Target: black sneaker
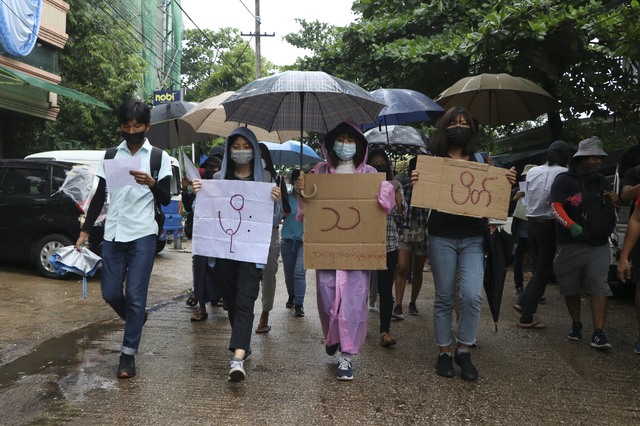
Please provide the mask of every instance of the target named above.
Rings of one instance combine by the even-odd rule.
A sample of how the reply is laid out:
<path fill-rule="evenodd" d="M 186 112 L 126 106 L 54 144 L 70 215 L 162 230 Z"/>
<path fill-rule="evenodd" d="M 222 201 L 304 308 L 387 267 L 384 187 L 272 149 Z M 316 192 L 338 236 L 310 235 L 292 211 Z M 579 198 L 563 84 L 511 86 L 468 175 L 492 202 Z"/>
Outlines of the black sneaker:
<path fill-rule="evenodd" d="M 460 366 L 461 370 L 461 379 L 468 381 L 475 381 L 478 377 L 478 372 L 477 370 L 471 361 L 470 354 L 469 352 L 462 352 L 456 351 L 454 358 L 454 361 Z"/>
<path fill-rule="evenodd" d="M 612 347 L 608 341 L 602 329 L 597 329 L 593 332 L 591 343 L 591 347 L 602 350 L 607 349 L 611 349 Z"/>
<path fill-rule="evenodd" d="M 287 309 L 294 308 L 294 297 L 289 297 L 288 300 L 285 305 Z"/>
<path fill-rule="evenodd" d="M 329 346 L 325 345 L 326 354 L 331 356 L 334 355 L 337 351 L 339 347 L 339 343 L 336 343 L 336 344 Z"/>
<path fill-rule="evenodd" d="M 436 366 L 436 370 L 437 374 L 441 376 L 450 378 L 454 377 L 455 373 L 453 364 L 453 360 L 451 354 L 445 353 L 441 353 L 438 357 Z"/>
<path fill-rule="evenodd" d="M 135 361 L 135 357 L 132 355 L 128 355 L 123 353 L 120 357 L 118 370 L 117 371 L 117 378 L 128 378 L 136 376 Z"/>
<path fill-rule="evenodd" d="M 304 317 L 305 315 L 302 305 L 295 305 L 295 309 L 294 316 L 297 317 Z"/>
<path fill-rule="evenodd" d="M 516 295 L 516 297 L 520 297 L 523 293 L 524 291 L 523 287 L 516 287 L 515 293 Z"/>
<path fill-rule="evenodd" d="M 581 322 L 573 322 L 571 331 L 568 336 L 568 339 L 576 341 L 578 341 L 582 339 L 582 326 Z"/>

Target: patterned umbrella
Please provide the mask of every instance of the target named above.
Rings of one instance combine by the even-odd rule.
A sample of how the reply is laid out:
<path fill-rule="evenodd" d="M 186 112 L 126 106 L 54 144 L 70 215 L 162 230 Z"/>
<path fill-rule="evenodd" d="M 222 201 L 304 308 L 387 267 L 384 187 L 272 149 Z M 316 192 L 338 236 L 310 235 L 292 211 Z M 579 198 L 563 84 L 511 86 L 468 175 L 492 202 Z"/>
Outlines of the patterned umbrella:
<path fill-rule="evenodd" d="M 379 114 L 375 123 L 365 124 L 361 128 L 366 129 L 377 127 L 381 128 L 384 125 L 398 125 L 419 122 L 433 121 L 438 119 L 444 115 L 445 111 L 442 107 L 426 96 L 413 90 L 403 89 L 379 89 L 369 93 L 381 102 L 387 105 Z"/>
<path fill-rule="evenodd" d="M 202 133 L 226 137 L 233 131 L 245 123 L 226 121 L 226 115 L 222 103 L 236 92 L 228 91 L 199 103 L 180 118 L 180 121 L 185 122 L 197 133 Z M 297 131 L 291 131 L 269 132 L 261 128 L 253 126 L 247 126 L 256 136 L 259 141 L 282 143 L 299 135 Z"/>
<path fill-rule="evenodd" d="M 408 126 L 392 125 L 383 130 L 377 128 L 371 129 L 364 134 L 369 143 L 370 149 L 378 148 L 399 155 L 406 155 L 429 154 L 429 137 L 422 132 L 414 128 Z"/>
<path fill-rule="evenodd" d="M 226 113 L 227 120 L 250 124 L 270 131 L 297 130 L 301 132 L 306 131 L 326 133 L 341 122 L 351 119 L 360 124 L 373 122 L 384 106 L 366 91 L 355 84 L 339 79 L 320 71 L 288 71 L 283 73 L 255 80 L 241 88 L 223 103 Z"/>

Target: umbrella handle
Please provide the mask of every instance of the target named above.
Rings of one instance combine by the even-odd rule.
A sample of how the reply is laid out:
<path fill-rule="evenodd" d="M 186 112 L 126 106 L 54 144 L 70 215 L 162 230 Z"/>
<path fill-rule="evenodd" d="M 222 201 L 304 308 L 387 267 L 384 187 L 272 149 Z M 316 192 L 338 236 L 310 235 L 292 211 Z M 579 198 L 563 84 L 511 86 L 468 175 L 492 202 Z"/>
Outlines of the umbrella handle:
<path fill-rule="evenodd" d="M 317 187 L 315 183 L 312 185 L 314 186 L 314 190 L 312 194 L 310 195 L 306 195 L 304 192 L 304 190 L 300 190 L 300 194 L 304 197 L 302 198 L 310 198 L 314 197 L 317 193 Z"/>

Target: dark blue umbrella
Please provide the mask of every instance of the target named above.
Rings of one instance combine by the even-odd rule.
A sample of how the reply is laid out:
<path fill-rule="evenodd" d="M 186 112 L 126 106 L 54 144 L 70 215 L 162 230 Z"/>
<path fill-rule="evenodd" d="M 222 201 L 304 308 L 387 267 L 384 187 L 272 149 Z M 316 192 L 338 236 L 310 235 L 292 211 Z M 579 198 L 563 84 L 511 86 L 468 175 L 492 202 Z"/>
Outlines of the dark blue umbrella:
<path fill-rule="evenodd" d="M 378 114 L 375 123 L 366 124 L 362 126 L 363 130 L 375 127 L 381 127 L 385 125 L 397 125 L 418 122 L 434 121 L 445 115 L 445 110 L 432 100 L 426 96 L 413 90 L 405 89 L 379 89 L 369 93 L 374 97 L 387 106 Z"/>

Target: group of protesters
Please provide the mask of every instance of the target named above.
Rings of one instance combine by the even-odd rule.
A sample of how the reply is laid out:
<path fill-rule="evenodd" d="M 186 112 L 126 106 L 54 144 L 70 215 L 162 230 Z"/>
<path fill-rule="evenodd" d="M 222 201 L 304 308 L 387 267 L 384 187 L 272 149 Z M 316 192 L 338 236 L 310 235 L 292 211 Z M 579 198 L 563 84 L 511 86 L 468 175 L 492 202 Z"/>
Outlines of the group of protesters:
<path fill-rule="evenodd" d="M 454 361 L 459 367 L 462 380 L 476 381 L 479 373 L 471 360 L 470 347 L 475 345 L 481 310 L 487 219 L 465 216 L 418 208 L 411 205 L 414 185 L 421 180 L 415 157 L 409 163 L 409 177 L 404 184 L 395 179 L 388 155 L 382 150 L 370 150 L 367 140 L 357 123 L 347 120 L 327 133 L 321 146 L 326 161 L 313 168 L 315 174 L 383 173 L 385 177 L 376 196 L 386 212 L 386 270 L 374 271 L 380 314 L 380 346 L 391 346 L 397 343 L 390 330 L 391 318 L 403 319 L 403 290 L 410 270 L 414 277 L 408 313 L 418 314 L 416 303 L 427 256 L 433 276 L 435 295 L 433 319 L 435 342 L 439 349 L 435 365 L 438 376 L 455 377 Z M 527 213 L 518 227 L 525 227 L 525 238 L 516 233 L 518 245 L 527 240 L 533 262 L 533 276 L 525 288 L 521 278 L 515 309 L 522 313 L 518 326 L 529 331 L 546 327 L 532 318 L 554 273 L 567 304 L 572 323 L 569 340 L 581 340 L 580 293 L 583 283 L 590 296 L 594 327 L 590 345 L 600 350 L 612 347 L 603 332 L 608 296 L 607 274 L 610 259 L 608 237 L 614 224 L 617 195 L 598 171 L 606 154 L 597 138 L 583 140 L 572 158 L 567 143 L 558 140 L 550 145 L 544 165 L 527 169 L 524 194 L 516 193 L 527 200 Z M 201 306 L 190 320 L 201 321 L 207 318 L 206 303 L 225 306 L 232 330 L 228 349 L 233 353 L 229 373 L 229 381 L 245 380 L 244 362 L 251 354 L 251 334 L 270 332 L 269 312 L 273 309 L 278 259 L 281 254 L 288 297 L 286 308 L 293 309 L 293 317 L 304 317 L 306 278 L 303 261 L 305 178 L 298 169 L 291 174 L 291 194 L 276 172 L 268 151 L 248 128 L 240 127 L 227 136 L 224 147 L 216 147 L 202 166 L 201 178 L 182 182 L 184 209 L 193 210 L 205 179 L 272 182 L 273 231 L 266 265 L 227 259 L 193 256 L 194 293 L 186 303 Z M 108 210 L 106 222 L 101 285 L 104 298 L 127 323 L 117 376 L 123 378 L 135 376 L 135 359 L 145 318 L 146 293 L 154 258 L 141 258 L 154 251 L 141 244 L 150 244 L 158 230 L 153 217 L 155 204 L 168 202 L 168 175 L 164 153 L 159 172 L 146 163 L 153 150 L 144 133 L 149 127 L 149 108 L 140 101 L 126 101 L 117 112 L 124 140 L 118 147 L 115 159 L 143 155 L 142 172 L 131 172 L 141 188 L 127 186 L 111 193 L 111 203 L 121 207 Z M 318 312 L 325 340 L 325 352 L 331 356 L 338 354 L 337 380 L 353 380 L 353 357 L 361 351 L 366 335 L 372 270 L 315 270 Z M 470 162 L 493 162 L 476 153 L 477 127 L 467 110 L 455 107 L 446 112 L 441 119 L 429 147 L 432 155 Z M 640 234 L 640 209 L 636 209 L 630 222 L 618 273 L 623 278 L 630 278 L 629 257 L 637 259 L 640 249 L 632 250 Z M 101 163 L 97 196 L 93 199 L 77 245 L 79 251 L 87 245 L 88 233 L 104 202 L 105 191 L 104 170 Z M 623 201 L 637 197 L 639 182 L 631 182 L 623 188 Z M 262 315 L 254 330 L 254 307 L 262 286 Z M 511 185 L 516 185 L 516 171 L 514 167 L 503 173 Z M 457 315 L 457 329 L 452 333 L 454 311 Z M 128 288 L 122 292 L 125 276 Z M 453 333 L 456 341 L 452 354 Z"/>

